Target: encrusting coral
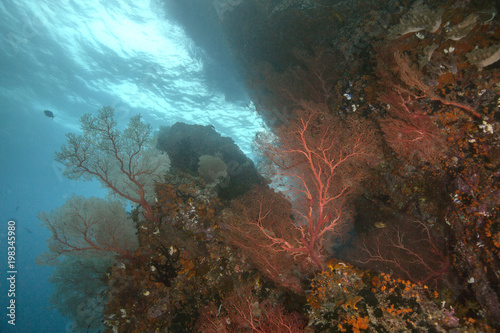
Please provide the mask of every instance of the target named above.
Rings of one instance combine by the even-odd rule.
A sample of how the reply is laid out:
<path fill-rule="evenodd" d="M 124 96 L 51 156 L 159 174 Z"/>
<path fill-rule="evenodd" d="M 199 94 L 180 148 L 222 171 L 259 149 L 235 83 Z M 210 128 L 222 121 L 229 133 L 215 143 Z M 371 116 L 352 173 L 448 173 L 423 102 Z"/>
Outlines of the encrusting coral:
<path fill-rule="evenodd" d="M 471 13 L 473 14 L 468 15 L 464 20 L 448 29 L 446 33 L 445 37 L 454 41 L 457 41 L 461 39 L 467 35 L 476 25 L 478 20 L 479 15 L 475 13 Z"/>
<path fill-rule="evenodd" d="M 411 9 L 400 19 L 400 23 L 389 30 L 388 38 L 394 39 L 412 32 L 418 32 L 424 30 L 433 33 L 437 31 L 441 25 L 442 19 L 443 9 L 433 10 L 422 3 L 424 2 L 420 0 L 415 2 Z"/>
<path fill-rule="evenodd" d="M 470 52 L 465 55 L 470 63 L 479 67 L 485 67 L 490 65 L 494 63 L 500 59 L 500 43 L 498 43 L 486 48 L 477 48 Z"/>

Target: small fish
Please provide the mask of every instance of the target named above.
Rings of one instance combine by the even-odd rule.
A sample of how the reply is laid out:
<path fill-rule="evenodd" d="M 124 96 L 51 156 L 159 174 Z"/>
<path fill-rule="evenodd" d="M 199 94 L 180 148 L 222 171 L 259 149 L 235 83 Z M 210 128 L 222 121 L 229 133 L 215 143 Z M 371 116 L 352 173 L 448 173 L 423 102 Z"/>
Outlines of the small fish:
<path fill-rule="evenodd" d="M 375 227 L 381 229 L 386 227 L 386 224 L 382 222 L 376 222 L 374 225 Z"/>
<path fill-rule="evenodd" d="M 48 110 L 44 110 L 44 114 L 48 117 L 54 119 L 55 117 L 55 116 L 52 111 Z"/>

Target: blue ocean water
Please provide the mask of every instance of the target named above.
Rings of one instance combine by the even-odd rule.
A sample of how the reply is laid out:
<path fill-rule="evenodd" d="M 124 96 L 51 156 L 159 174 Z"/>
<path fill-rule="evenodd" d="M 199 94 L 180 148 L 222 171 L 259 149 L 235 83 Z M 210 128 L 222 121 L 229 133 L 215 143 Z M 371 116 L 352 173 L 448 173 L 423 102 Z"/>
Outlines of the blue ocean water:
<path fill-rule="evenodd" d="M 71 194 L 105 197 L 106 193 L 97 183 L 72 181 L 62 177 L 62 166 L 54 162 L 54 153 L 65 141 L 65 133 L 79 131 L 79 119 L 84 113 L 95 112 L 105 104 L 115 107 L 117 123 L 124 125 L 132 115 L 141 113 L 145 121 L 157 128 L 180 121 L 196 124 L 212 124 L 222 135 L 232 137 L 245 153 L 250 154 L 252 137 L 263 126 L 250 103 L 235 66 L 227 61 L 232 57 L 223 46 L 210 50 L 207 45 L 224 45 L 194 38 L 193 30 L 188 31 L 162 2 L 144 1 L 7 0 L 0 3 L 0 110 L 1 121 L 0 158 L 1 195 L 0 200 L 0 258 L 1 286 L 0 307 L 2 311 L 0 332 L 69 332 L 69 322 L 49 306 L 52 286 L 47 282 L 53 268 L 39 266 L 34 263 L 35 258 L 45 250 L 49 232 L 41 226 L 36 216 L 39 211 L 49 211 L 62 205 Z M 15 221 L 15 266 L 8 268 L 7 248 L 8 226 L 10 220 Z M 8 323 L 9 301 L 15 298 L 15 326 Z M 15 295 L 9 295 L 8 278 L 11 270 L 15 271 Z M 56 118 L 45 117 L 43 110 L 51 110 Z M 221 38 L 216 34 L 210 38 Z"/>

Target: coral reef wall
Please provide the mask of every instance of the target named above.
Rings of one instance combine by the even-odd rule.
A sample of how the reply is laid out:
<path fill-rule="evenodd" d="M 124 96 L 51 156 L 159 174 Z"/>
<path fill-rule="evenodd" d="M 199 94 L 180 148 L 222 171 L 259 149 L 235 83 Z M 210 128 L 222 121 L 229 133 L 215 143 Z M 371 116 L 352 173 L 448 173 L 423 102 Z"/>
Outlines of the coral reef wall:
<path fill-rule="evenodd" d="M 326 105 L 328 112 L 342 118 L 355 117 L 372 121 L 378 129 L 383 158 L 364 184 L 363 192 L 354 203 L 356 216 L 350 235 L 352 242 L 347 246 L 332 244 L 330 254 L 374 270 L 398 273 L 416 281 L 422 279 L 449 288 L 453 300 L 464 304 L 461 314 L 472 313 L 494 324 L 500 323 L 500 225 L 499 218 L 500 140 L 498 135 L 500 116 L 500 28 L 497 5 L 489 1 L 375 1 L 221 0 L 214 3 L 221 26 L 232 51 L 247 77 L 247 84 L 258 111 L 275 134 L 280 135 L 279 127 L 292 123 L 301 116 L 299 105 L 304 101 Z M 414 242 L 428 243 L 427 250 L 421 253 Z M 426 269 L 417 274 L 409 268 L 416 263 Z M 416 226 L 418 239 L 407 239 Z M 476 305 L 469 304 L 465 299 L 475 299 Z M 370 248 L 365 244 L 379 244 Z"/>
<path fill-rule="evenodd" d="M 107 332 L 493 332 L 500 330 L 500 137 L 500 69 L 498 8 L 489 1 L 439 1 L 223 0 L 193 0 L 184 4 L 192 15 L 199 7 L 212 13 L 246 78 L 246 83 L 254 104 L 268 127 L 255 138 L 256 165 L 228 138 L 222 137 L 210 126 L 179 124 L 161 128 L 154 154 L 168 155 L 171 167 L 167 174 L 155 175 L 151 200 L 135 202 L 150 209 L 134 209 L 129 218 L 137 227 L 138 248 L 120 261 L 95 270 L 101 282 L 86 299 L 100 301 L 96 311 L 90 311 L 96 302 L 85 301 L 72 316 L 85 325 L 106 305 L 101 317 Z M 58 278 L 60 290 L 69 280 Z M 180 4 L 180 0 L 165 0 L 169 5 Z M 82 261 L 83 270 L 93 266 Z"/>

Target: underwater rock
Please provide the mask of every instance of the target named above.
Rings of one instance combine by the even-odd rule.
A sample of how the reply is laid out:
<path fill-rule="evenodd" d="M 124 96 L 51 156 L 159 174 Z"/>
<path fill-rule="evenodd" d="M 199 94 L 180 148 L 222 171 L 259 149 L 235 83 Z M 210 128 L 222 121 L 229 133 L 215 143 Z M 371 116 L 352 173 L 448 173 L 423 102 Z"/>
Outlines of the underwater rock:
<path fill-rule="evenodd" d="M 220 199 L 230 199 L 243 194 L 250 189 L 250 185 L 262 183 L 263 178 L 257 171 L 252 160 L 247 157 L 234 142 L 231 138 L 222 136 L 214 130 L 213 126 L 191 125 L 178 122 L 170 127 L 161 127 L 159 132 L 158 141 L 158 149 L 166 152 L 170 158 L 172 167 L 194 176 L 203 176 L 199 171 L 199 167 L 200 157 L 207 155 L 220 158 L 226 165 L 226 170 L 227 174 L 222 182 L 217 183 L 216 189 Z"/>
<path fill-rule="evenodd" d="M 220 20 L 223 21 L 225 16 L 226 12 L 231 12 L 232 10 L 243 2 L 242 0 L 216 0 L 212 3 L 215 9 Z"/>

